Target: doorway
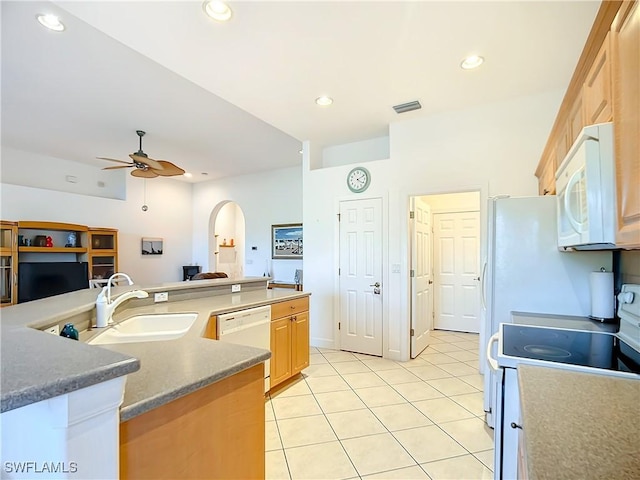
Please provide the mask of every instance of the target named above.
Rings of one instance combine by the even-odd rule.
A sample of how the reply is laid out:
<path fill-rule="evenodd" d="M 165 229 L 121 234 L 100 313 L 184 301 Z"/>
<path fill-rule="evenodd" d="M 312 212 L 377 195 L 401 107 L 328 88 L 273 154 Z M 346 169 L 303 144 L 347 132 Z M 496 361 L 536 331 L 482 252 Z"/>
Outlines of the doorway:
<path fill-rule="evenodd" d="M 240 278 L 244 276 L 245 229 L 245 219 L 243 211 L 237 203 L 230 201 L 222 201 L 214 208 L 210 216 L 209 225 L 209 272 L 224 272 L 231 278 Z"/>
<path fill-rule="evenodd" d="M 414 359 L 428 344 L 431 330 L 436 329 L 470 332 L 479 332 L 479 315 L 480 309 L 479 300 L 480 216 L 480 191 L 410 197 L 410 226 L 409 243 L 411 278 L 411 331 L 410 356 Z"/>
<path fill-rule="evenodd" d="M 340 201 L 339 244 L 339 303 L 340 319 L 338 325 L 341 349 L 359 353 L 381 356 L 383 352 L 382 325 L 383 297 L 382 274 L 382 198 L 377 198 Z"/>

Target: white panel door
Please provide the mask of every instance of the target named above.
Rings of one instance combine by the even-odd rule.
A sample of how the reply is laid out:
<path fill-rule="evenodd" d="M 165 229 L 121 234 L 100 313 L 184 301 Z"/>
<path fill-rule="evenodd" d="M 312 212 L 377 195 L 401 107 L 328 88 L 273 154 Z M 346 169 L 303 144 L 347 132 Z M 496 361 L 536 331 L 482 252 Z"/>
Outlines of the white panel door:
<path fill-rule="evenodd" d="M 340 288 L 340 333 L 341 349 L 361 353 L 382 356 L 382 200 L 378 198 L 340 202 Z"/>
<path fill-rule="evenodd" d="M 428 346 L 430 339 L 430 332 L 433 326 L 432 236 L 431 213 L 430 207 L 421 197 L 411 197 L 411 207 L 412 219 L 410 215 L 411 237 L 411 267 L 412 272 L 411 281 L 412 300 L 411 307 L 411 358 L 415 358 Z"/>
<path fill-rule="evenodd" d="M 479 212 L 462 212 L 458 213 L 433 214 L 434 230 L 434 303 L 435 309 L 434 328 L 439 329 L 478 333 L 480 328 L 479 313 Z"/>

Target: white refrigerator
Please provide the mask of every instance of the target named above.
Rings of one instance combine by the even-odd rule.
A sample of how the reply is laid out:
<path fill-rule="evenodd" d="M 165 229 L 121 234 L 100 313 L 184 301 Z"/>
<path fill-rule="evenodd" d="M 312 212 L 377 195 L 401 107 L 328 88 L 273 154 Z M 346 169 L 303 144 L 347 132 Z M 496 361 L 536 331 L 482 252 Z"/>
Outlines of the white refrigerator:
<path fill-rule="evenodd" d="M 520 197 L 502 197 L 489 198 L 488 205 L 488 223 L 486 249 L 481 281 L 482 325 L 480 332 L 480 369 L 484 376 L 484 408 L 488 425 L 494 428 L 494 416 L 496 405 L 498 376 L 486 365 L 486 353 L 487 343 L 492 335 L 498 331 L 499 324 L 512 322 L 511 311 L 550 314 L 584 316 L 590 315 L 590 272 L 597 271 L 602 267 L 610 271 L 612 264 L 612 253 L 607 251 L 565 252 L 557 248 L 556 196 Z"/>

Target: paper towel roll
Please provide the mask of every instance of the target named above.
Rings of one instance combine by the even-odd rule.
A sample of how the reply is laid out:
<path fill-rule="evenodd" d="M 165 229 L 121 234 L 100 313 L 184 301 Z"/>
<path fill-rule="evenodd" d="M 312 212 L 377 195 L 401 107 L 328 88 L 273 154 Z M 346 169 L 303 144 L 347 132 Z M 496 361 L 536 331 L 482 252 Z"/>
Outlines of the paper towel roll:
<path fill-rule="evenodd" d="M 614 296 L 613 289 L 614 285 L 613 272 L 599 271 L 601 272 L 591 272 L 590 277 L 591 301 L 591 316 L 600 319 L 610 319 L 614 318 Z"/>

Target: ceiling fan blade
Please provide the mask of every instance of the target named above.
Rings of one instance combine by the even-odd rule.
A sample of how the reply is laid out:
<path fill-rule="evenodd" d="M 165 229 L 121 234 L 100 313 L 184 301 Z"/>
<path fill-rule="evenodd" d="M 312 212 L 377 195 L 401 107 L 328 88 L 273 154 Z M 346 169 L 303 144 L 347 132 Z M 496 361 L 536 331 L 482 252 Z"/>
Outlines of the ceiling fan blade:
<path fill-rule="evenodd" d="M 130 168 L 136 166 L 132 164 L 128 164 L 130 165 L 115 166 L 107 167 L 102 168 L 102 170 L 109 170 L 126 168 Z"/>
<path fill-rule="evenodd" d="M 128 165 L 132 165 L 132 163 L 127 161 L 119 160 L 110 158 L 100 157 L 95 157 L 98 159 L 110 161 L 114 162 L 123 163 Z"/>
<path fill-rule="evenodd" d="M 145 157 L 134 154 L 129 154 L 130 158 L 135 162 L 140 163 L 147 165 L 151 168 L 159 170 L 161 170 L 164 168 L 160 163 L 153 159 L 148 157 Z"/>
<path fill-rule="evenodd" d="M 158 160 L 158 164 L 159 163 L 163 166 L 163 170 L 155 170 L 158 175 L 163 176 L 173 176 L 185 174 L 185 170 L 168 161 L 162 160 Z"/>
<path fill-rule="evenodd" d="M 131 173 L 132 176 L 143 178 L 154 178 L 158 176 L 156 172 L 151 169 L 146 170 L 140 169 L 134 169 Z"/>

